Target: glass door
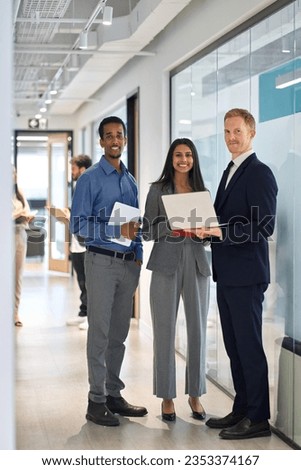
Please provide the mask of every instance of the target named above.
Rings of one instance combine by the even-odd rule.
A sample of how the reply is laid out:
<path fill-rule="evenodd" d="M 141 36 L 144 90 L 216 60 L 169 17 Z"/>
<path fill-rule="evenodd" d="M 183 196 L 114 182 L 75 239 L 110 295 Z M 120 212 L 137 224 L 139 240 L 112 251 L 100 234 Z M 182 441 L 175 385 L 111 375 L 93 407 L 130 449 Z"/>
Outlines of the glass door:
<path fill-rule="evenodd" d="M 69 273 L 69 241 L 70 237 L 69 232 L 69 221 L 64 214 L 63 210 L 68 207 L 68 139 L 69 137 L 67 133 L 62 133 L 49 135 L 48 142 L 49 178 L 48 204 L 49 210 L 49 270 L 59 271 Z"/>

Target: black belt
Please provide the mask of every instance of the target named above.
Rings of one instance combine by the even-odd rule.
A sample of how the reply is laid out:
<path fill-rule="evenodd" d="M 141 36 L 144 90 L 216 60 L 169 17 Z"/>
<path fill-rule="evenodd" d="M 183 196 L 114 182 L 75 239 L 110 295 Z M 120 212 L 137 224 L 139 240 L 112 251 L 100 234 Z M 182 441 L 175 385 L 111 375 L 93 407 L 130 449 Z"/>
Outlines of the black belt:
<path fill-rule="evenodd" d="M 93 246 L 88 246 L 86 251 L 94 252 L 100 254 L 106 255 L 111 257 L 118 258 L 124 260 L 135 260 L 135 253 L 131 251 L 132 252 L 124 252 L 124 253 L 111 250 L 103 249 L 99 247 Z"/>

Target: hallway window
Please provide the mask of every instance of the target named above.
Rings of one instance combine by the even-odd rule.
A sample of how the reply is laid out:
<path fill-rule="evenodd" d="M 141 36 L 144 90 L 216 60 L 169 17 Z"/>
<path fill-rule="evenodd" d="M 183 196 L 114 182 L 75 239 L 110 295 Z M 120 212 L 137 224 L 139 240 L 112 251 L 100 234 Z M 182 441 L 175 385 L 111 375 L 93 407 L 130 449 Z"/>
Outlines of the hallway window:
<path fill-rule="evenodd" d="M 214 199 L 221 174 L 229 159 L 223 136 L 223 116 L 228 109 L 237 107 L 250 109 L 257 122 L 257 134 L 254 140 L 254 148 L 260 159 L 271 167 L 277 180 L 279 189 L 276 231 L 269 242 L 271 273 L 271 282 L 265 297 L 263 320 L 263 333 L 269 368 L 272 422 L 282 432 L 300 445 L 301 441 L 301 401 L 296 386 L 301 383 L 301 288 L 301 258 L 297 237 L 301 230 L 301 198 L 298 179 L 301 172 L 301 142 L 299 137 L 301 124 L 301 83 L 289 83 L 289 79 L 301 77 L 301 6 L 298 0 L 264 18 L 247 26 L 244 31 L 223 42 L 211 46 L 210 51 L 191 60 L 172 73 L 171 80 L 171 138 L 188 137 L 194 141 L 198 149 L 201 166 L 206 185 Z M 207 374 L 227 391 L 233 393 L 229 362 L 224 348 L 215 296 L 215 285 L 212 281 L 210 308 L 208 320 L 207 359 Z M 180 312 L 177 344 L 180 353 L 186 350 L 183 312 Z M 280 89 L 279 84 L 286 84 Z"/>

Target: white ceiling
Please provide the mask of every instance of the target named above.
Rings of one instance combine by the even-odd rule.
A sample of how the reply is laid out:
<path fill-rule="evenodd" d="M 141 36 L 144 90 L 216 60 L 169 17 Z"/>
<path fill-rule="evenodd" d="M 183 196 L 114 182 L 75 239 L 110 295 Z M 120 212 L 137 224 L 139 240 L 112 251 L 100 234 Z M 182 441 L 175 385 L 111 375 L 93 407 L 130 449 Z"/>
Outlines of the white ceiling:
<path fill-rule="evenodd" d="M 145 50 L 146 47 L 192 0 L 14 0 L 14 104 L 16 114 L 29 117 L 33 117 L 44 103 L 47 94 L 54 85 L 59 88 L 59 94 L 52 96 L 53 102 L 47 106 L 47 115 L 61 114 L 65 115 L 72 114 L 86 101 L 93 100 L 93 96 L 119 69 L 136 55 L 156 54 Z M 79 34 L 84 31 L 97 31 L 97 48 L 92 50 L 79 50 Z M 113 6 L 113 24 L 109 27 L 102 24 L 103 7 Z M 79 71 L 70 71 L 70 60 L 75 55 L 79 62 Z"/>

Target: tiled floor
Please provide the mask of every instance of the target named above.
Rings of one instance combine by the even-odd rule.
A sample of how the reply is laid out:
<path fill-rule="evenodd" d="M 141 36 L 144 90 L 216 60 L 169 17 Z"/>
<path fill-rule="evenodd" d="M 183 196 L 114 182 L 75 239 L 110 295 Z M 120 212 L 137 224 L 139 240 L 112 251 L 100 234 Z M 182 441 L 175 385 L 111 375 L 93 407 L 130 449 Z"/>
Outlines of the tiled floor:
<path fill-rule="evenodd" d="M 141 331 L 137 322 L 133 320 L 127 343 L 127 347 L 122 372 L 122 377 L 126 385 L 124 397 L 134 404 L 141 404 L 148 408 L 148 416 L 141 418 L 120 417 L 121 425 L 115 428 L 105 428 L 86 421 L 85 416 L 87 401 L 87 373 L 85 352 L 86 342 L 86 332 L 65 325 L 66 318 L 77 313 L 79 293 L 75 279 L 65 275 L 53 272 L 49 273 L 43 265 L 29 262 L 25 271 L 20 314 L 24 324 L 23 328 L 16 329 L 16 427 L 17 449 L 28 450 L 64 450 L 79 449 L 83 450 L 112 449 L 156 449 L 160 450 L 169 449 L 270 450 L 290 450 L 290 447 L 275 435 L 266 438 L 237 441 L 223 441 L 218 436 L 218 431 L 210 429 L 203 423 L 193 419 L 184 394 L 184 363 L 181 358 L 177 358 L 178 376 L 178 396 L 175 401 L 177 416 L 176 422 L 168 424 L 162 421 L 160 415 L 160 401 L 152 395 L 152 347 L 151 338 Z M 208 416 L 228 414 L 231 407 L 231 399 L 208 381 L 208 390 L 202 401 Z"/>

